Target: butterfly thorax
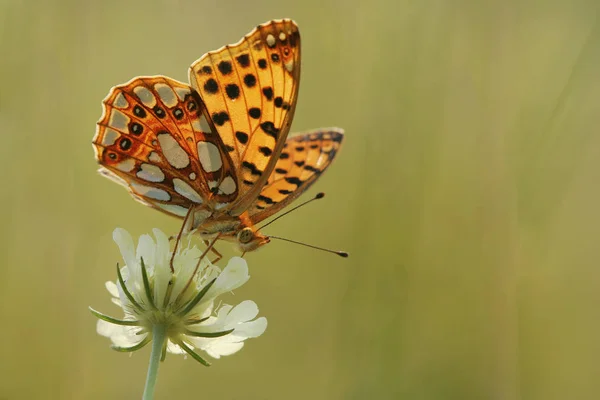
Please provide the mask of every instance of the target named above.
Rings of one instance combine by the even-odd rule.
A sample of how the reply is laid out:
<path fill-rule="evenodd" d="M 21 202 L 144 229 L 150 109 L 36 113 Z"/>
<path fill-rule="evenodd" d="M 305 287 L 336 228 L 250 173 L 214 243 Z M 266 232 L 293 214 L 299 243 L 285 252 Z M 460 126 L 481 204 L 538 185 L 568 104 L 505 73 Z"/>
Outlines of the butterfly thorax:
<path fill-rule="evenodd" d="M 192 230 L 197 230 L 203 240 L 211 240 L 216 238 L 235 243 L 241 252 L 247 252 L 255 250 L 265 244 L 269 243 L 269 238 L 261 234 L 252 223 L 247 212 L 237 216 L 232 216 L 226 213 L 218 212 L 214 212 L 200 223 L 197 225 L 192 226 Z M 192 220 L 198 222 L 199 218 L 195 216 L 200 214 L 201 218 L 206 216 L 205 210 L 201 208 L 195 211 Z"/>

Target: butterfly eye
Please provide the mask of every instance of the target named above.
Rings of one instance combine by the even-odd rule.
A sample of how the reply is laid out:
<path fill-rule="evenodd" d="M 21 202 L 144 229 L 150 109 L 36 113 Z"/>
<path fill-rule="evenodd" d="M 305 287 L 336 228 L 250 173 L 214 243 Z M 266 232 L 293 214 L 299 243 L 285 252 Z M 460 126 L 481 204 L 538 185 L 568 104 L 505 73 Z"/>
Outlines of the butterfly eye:
<path fill-rule="evenodd" d="M 251 228 L 245 227 L 247 228 L 242 229 L 238 234 L 238 241 L 241 243 L 245 244 L 249 242 L 253 239 L 254 235 L 254 234 Z"/>

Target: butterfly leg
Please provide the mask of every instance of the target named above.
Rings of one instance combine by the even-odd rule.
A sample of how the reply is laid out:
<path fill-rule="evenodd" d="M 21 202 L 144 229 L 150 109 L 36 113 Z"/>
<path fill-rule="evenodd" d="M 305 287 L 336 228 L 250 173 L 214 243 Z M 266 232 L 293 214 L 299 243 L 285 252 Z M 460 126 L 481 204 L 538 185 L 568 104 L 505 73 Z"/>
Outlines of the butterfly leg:
<path fill-rule="evenodd" d="M 190 206 L 182 224 L 181 228 L 176 238 L 175 246 L 170 260 L 170 268 L 172 273 L 174 273 L 174 268 L 173 263 L 178 246 L 181 240 L 181 237 L 185 229 L 190 216 L 192 214 L 193 210 L 194 207 Z"/>
<path fill-rule="evenodd" d="M 214 264 L 220 260 L 223 257 L 221 253 L 213 246 L 212 248 L 211 246 L 211 252 L 215 254 L 217 258 L 216 258 L 210 263 Z M 207 240 L 205 240 L 203 241 L 206 246 L 208 246 L 210 242 Z"/>

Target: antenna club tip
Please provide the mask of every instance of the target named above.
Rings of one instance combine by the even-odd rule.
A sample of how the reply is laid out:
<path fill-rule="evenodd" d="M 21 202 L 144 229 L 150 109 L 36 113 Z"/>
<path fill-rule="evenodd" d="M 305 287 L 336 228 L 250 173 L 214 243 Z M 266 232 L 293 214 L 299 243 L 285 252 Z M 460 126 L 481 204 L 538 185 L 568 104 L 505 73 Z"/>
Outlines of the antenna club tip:
<path fill-rule="evenodd" d="M 339 251 L 335 253 L 344 258 L 348 258 L 349 257 L 349 253 L 344 251 Z"/>
<path fill-rule="evenodd" d="M 324 197 L 325 195 L 325 193 L 323 192 L 318 193 L 315 197 L 315 199 L 320 199 Z"/>

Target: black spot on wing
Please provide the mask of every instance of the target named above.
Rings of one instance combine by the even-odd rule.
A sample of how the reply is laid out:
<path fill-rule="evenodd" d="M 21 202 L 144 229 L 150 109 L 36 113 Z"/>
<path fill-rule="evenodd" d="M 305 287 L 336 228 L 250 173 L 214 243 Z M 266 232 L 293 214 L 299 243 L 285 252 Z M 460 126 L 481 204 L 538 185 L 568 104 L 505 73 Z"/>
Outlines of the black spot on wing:
<path fill-rule="evenodd" d="M 183 118 L 184 114 L 183 110 L 182 109 L 178 107 L 173 110 L 173 114 L 174 116 L 177 120 L 181 120 Z"/>
<path fill-rule="evenodd" d="M 259 108 L 255 107 L 253 107 L 248 110 L 250 117 L 254 119 L 259 119 L 261 115 L 261 111 Z"/>
<path fill-rule="evenodd" d="M 239 56 L 236 59 L 240 66 L 244 68 L 248 67 L 250 64 L 249 54 L 243 54 Z"/>
<path fill-rule="evenodd" d="M 275 204 L 275 201 L 269 197 L 263 195 L 259 195 L 257 199 L 266 203 L 267 204 Z"/>
<path fill-rule="evenodd" d="M 262 175 L 262 171 L 258 169 L 256 165 L 253 163 L 247 161 L 243 161 L 241 165 L 250 171 L 252 175 L 260 176 Z"/>
<path fill-rule="evenodd" d="M 131 122 L 128 127 L 130 132 L 135 135 L 141 135 L 143 132 L 143 126 L 140 124 L 136 122 Z"/>
<path fill-rule="evenodd" d="M 215 79 L 211 78 L 207 80 L 204 85 L 204 89 L 207 93 L 212 94 L 214 94 L 218 92 L 219 91 L 219 87 L 218 84 Z"/>
<path fill-rule="evenodd" d="M 256 77 L 252 74 L 246 74 L 244 77 L 244 83 L 245 83 L 247 87 L 251 88 L 255 86 L 256 84 Z"/>
<path fill-rule="evenodd" d="M 224 112 L 215 113 L 212 115 L 212 119 L 213 121 L 216 125 L 221 126 L 226 123 L 230 119 L 228 114 L 227 113 L 223 111 Z"/>
<path fill-rule="evenodd" d="M 268 147 L 264 146 L 260 146 L 259 149 L 260 153 L 267 157 L 271 155 L 272 154 L 272 150 Z"/>
<path fill-rule="evenodd" d="M 138 105 L 136 105 L 133 109 L 133 111 L 134 115 L 140 118 L 145 118 L 147 114 L 146 115 L 146 111 L 143 108 Z"/>
<path fill-rule="evenodd" d="M 310 165 L 305 165 L 304 168 L 304 170 L 313 172 L 318 173 L 322 172 L 317 168 L 314 167 Z"/>
<path fill-rule="evenodd" d="M 232 100 L 233 100 L 239 97 L 240 93 L 240 89 L 239 89 L 238 85 L 234 84 L 228 84 L 226 87 L 226 93 L 228 97 Z"/>
<path fill-rule="evenodd" d="M 279 134 L 279 129 L 275 128 L 273 122 L 267 121 L 260 124 L 261 129 L 268 135 L 276 139 L 278 139 L 277 138 Z"/>
<path fill-rule="evenodd" d="M 225 60 L 219 63 L 218 66 L 219 71 L 224 75 L 227 75 L 231 73 L 232 71 L 232 66 L 230 62 Z"/>
<path fill-rule="evenodd" d="M 131 148 L 132 144 L 131 140 L 127 138 L 123 138 L 119 143 L 119 147 L 123 150 L 127 150 Z"/>
<path fill-rule="evenodd" d="M 303 181 L 296 177 L 284 177 L 285 181 L 291 184 L 293 184 L 297 186 L 300 186 L 303 182 Z"/>
<path fill-rule="evenodd" d="M 240 143 L 245 144 L 248 142 L 248 134 L 245 133 L 240 131 L 236 131 L 235 135 L 237 139 Z"/>
<path fill-rule="evenodd" d="M 153 111 L 157 117 L 161 119 L 165 117 L 166 115 L 166 114 L 165 110 L 157 105 L 153 108 Z"/>
<path fill-rule="evenodd" d="M 270 87 L 266 87 L 262 89 L 263 94 L 269 102 L 270 101 L 273 99 L 273 89 Z"/>

